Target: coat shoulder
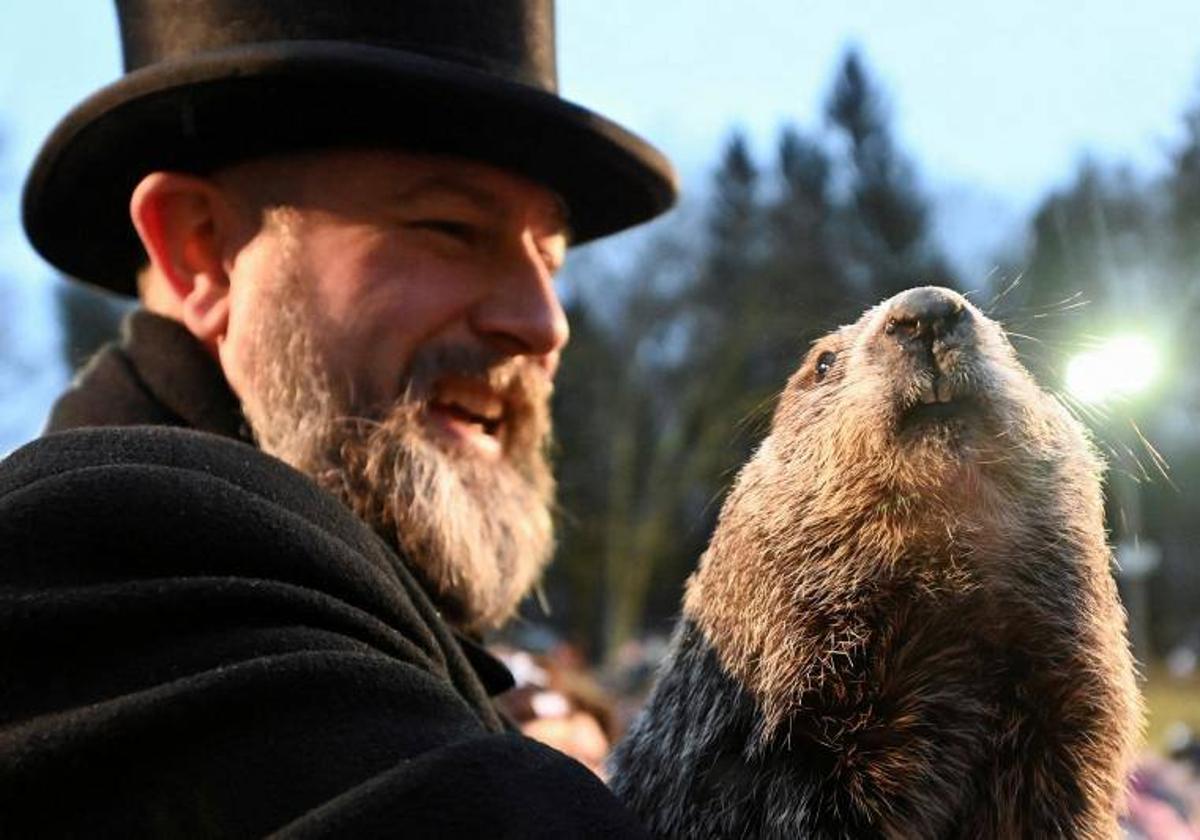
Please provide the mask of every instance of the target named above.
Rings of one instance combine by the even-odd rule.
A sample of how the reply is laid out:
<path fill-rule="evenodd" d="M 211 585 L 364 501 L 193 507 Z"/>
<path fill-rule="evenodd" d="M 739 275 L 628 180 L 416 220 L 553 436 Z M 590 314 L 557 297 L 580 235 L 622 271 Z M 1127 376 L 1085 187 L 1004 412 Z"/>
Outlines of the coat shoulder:
<path fill-rule="evenodd" d="M 33 442 L 0 463 L 0 685 L 0 835 L 18 835 L 35 826 L 48 833 L 133 835 L 170 833 L 253 834 L 270 831 L 420 757 L 442 768 L 427 784 L 450 784 L 466 772 L 457 744 L 491 744 L 503 727 L 458 644 L 396 554 L 336 500 L 299 473 L 247 445 L 194 431 L 159 427 L 105 427 L 63 432 Z M 81 792 L 70 813 L 52 808 L 57 791 Z M 416 770 L 398 771 L 416 799 L 426 783 Z"/>
<path fill-rule="evenodd" d="M 321 532 L 359 555 L 390 566 L 389 551 L 363 523 L 307 477 L 278 460 L 246 444 L 225 437 L 184 428 L 164 426 L 115 426 L 78 429 L 47 435 L 15 451 L 0 464 L 0 521 L 16 507 L 26 512 L 36 507 L 52 518 L 59 517 L 74 532 L 91 526 L 128 528 L 130 535 L 160 530 L 162 522 L 150 515 L 157 509 L 192 535 L 214 526 L 226 540 L 285 523 L 296 523 L 300 531 Z"/>

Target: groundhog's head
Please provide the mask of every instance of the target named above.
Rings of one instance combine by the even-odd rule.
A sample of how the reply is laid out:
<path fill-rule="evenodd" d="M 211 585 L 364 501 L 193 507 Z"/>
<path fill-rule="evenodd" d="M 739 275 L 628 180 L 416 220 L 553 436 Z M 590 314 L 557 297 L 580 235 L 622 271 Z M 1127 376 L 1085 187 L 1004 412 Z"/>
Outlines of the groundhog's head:
<path fill-rule="evenodd" d="M 873 631 L 856 623 L 860 605 L 883 592 L 915 590 L 946 598 L 1015 585 L 1044 589 L 1071 577 L 1084 561 L 1108 573 L 1100 488 L 1100 464 L 1081 426 L 1021 366 L 1001 329 L 958 293 L 927 286 L 904 292 L 866 312 L 858 321 L 817 341 L 783 390 L 770 434 L 743 470 L 725 503 L 711 546 L 689 587 L 686 609 L 722 653 L 727 666 L 754 689 L 774 725 L 798 702 L 799 694 L 863 650 Z M 800 650 L 818 651 L 820 667 L 806 667 Z"/>
<path fill-rule="evenodd" d="M 954 520 L 985 521 L 989 506 L 1005 505 L 1005 518 L 1014 514 L 1013 504 L 1057 497 L 1075 477 L 1094 485 L 1099 468 L 1081 428 L 1051 395 L 1041 390 L 1019 362 L 1001 327 L 960 295 L 948 289 L 923 287 L 908 290 L 867 311 L 856 323 L 837 330 L 816 342 L 782 393 L 768 448 L 772 457 L 788 465 L 793 489 L 811 497 L 811 512 L 820 514 L 822 509 L 843 520 L 857 510 L 867 518 L 882 512 L 889 528 L 900 527 L 912 538 L 912 529 L 888 514 L 938 511 Z"/>

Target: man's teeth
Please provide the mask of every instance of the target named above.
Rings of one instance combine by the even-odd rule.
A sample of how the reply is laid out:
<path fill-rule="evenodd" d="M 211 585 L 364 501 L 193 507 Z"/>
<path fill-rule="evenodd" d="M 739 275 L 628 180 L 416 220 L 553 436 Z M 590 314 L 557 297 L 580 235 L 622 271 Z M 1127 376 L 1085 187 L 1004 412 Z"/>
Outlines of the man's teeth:
<path fill-rule="evenodd" d="M 499 406 L 484 401 L 455 399 L 447 401 L 447 404 L 465 413 L 487 421 L 496 421 L 500 419 L 502 411 Z"/>
<path fill-rule="evenodd" d="M 491 395 L 464 390 L 448 389 L 438 394 L 436 402 L 448 408 L 453 409 L 475 418 L 482 422 L 494 423 L 499 421 L 503 415 L 504 405 L 500 399 Z"/>

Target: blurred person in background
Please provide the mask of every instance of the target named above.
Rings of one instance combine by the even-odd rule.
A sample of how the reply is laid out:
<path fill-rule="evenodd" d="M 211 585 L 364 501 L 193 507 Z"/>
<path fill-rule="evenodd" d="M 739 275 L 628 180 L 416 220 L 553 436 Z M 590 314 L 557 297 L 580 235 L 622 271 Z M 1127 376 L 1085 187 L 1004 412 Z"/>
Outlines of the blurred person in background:
<path fill-rule="evenodd" d="M 508 671 L 477 644 L 480 634 L 505 622 L 553 553 L 548 396 L 569 329 L 552 282 L 569 246 L 628 228 L 662 213 L 675 201 L 675 174 L 658 151 L 609 120 L 557 97 L 551 0 L 330 2 L 119 0 L 118 11 L 127 74 L 72 110 L 46 141 L 25 185 L 24 224 L 32 243 L 53 265 L 85 282 L 141 299 L 119 342 L 102 349 L 53 408 L 47 436 L 14 454 L 0 470 L 0 684 L 0 834 L 245 835 L 286 828 L 311 834 L 445 836 L 626 836 L 639 830 L 600 782 L 576 763 L 510 731 L 490 699 L 513 684 Z"/>
<path fill-rule="evenodd" d="M 535 654 L 521 650 L 499 647 L 491 648 L 514 675 L 515 687 L 498 698 L 499 706 L 524 734 L 576 759 L 602 778 L 607 779 L 604 763 L 612 746 L 623 733 L 618 724 L 614 699 L 587 670 L 581 656 L 568 646 L 563 645 L 547 653 Z"/>

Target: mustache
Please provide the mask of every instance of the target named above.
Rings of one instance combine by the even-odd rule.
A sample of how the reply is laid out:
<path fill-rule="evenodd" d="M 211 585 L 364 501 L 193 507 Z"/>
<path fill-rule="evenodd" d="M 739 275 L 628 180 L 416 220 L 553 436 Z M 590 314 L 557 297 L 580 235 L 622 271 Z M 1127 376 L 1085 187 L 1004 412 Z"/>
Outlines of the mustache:
<path fill-rule="evenodd" d="M 422 345 L 415 351 L 405 372 L 401 387 L 402 401 L 411 403 L 424 402 L 433 397 L 438 381 L 449 376 L 462 377 L 486 382 L 487 386 L 504 400 L 511 411 L 522 413 L 539 400 L 545 400 L 553 391 L 552 379 L 545 369 L 528 357 L 508 355 L 485 347 L 446 342 Z"/>
<path fill-rule="evenodd" d="M 405 391 L 419 398 L 429 396 L 436 381 L 443 376 L 454 375 L 486 380 L 494 390 L 503 391 L 526 370 L 532 367 L 532 363 L 524 357 L 505 355 L 497 351 L 482 347 L 463 344 L 438 343 L 423 345 L 415 351 L 405 375 Z"/>

